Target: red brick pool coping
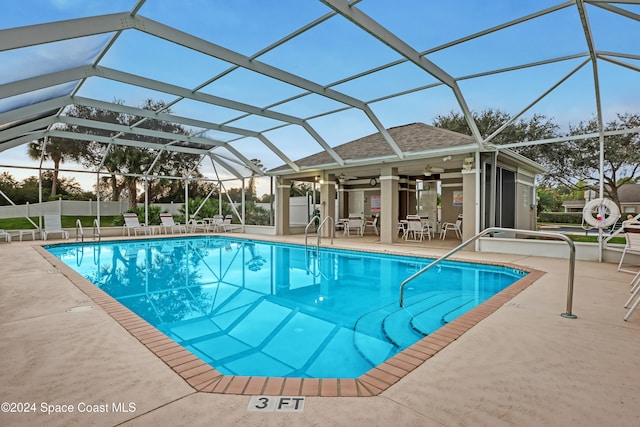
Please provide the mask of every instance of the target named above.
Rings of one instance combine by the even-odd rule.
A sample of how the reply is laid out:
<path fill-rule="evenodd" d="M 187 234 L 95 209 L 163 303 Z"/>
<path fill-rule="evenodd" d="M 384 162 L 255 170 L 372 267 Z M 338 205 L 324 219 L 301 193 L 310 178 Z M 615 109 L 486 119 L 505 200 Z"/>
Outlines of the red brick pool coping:
<path fill-rule="evenodd" d="M 324 396 L 329 397 L 366 397 L 375 396 L 383 392 L 509 301 L 546 273 L 540 271 L 512 265 L 490 263 L 494 265 L 506 265 L 529 273 L 524 277 L 475 308 L 469 311 L 357 378 L 291 378 L 224 375 L 181 346 L 109 295 L 94 285 L 39 245 L 34 245 L 35 249 L 49 262 L 101 308 L 197 391 L 212 393 L 248 395 Z"/>

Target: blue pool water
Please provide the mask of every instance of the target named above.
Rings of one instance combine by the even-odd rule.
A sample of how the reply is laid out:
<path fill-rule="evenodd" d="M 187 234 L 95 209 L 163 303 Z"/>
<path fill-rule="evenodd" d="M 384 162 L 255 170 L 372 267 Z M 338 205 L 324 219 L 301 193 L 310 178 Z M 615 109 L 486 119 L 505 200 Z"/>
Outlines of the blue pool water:
<path fill-rule="evenodd" d="M 399 283 L 433 260 L 332 249 L 306 249 L 300 246 L 215 236 L 75 244 L 49 245 L 46 249 L 93 283 L 173 339 L 224 374 L 250 376 L 340 378 L 355 378 L 497 293 L 525 275 L 523 271 L 502 267 L 446 261 L 410 283 L 405 290 L 405 309 L 399 307 Z"/>

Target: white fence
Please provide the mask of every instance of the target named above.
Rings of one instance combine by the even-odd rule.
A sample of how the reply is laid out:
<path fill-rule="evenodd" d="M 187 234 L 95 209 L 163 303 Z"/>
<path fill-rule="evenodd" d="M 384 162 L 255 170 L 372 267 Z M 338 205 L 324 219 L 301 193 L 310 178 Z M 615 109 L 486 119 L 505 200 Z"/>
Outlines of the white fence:
<path fill-rule="evenodd" d="M 66 200 L 61 200 L 21 205 L 0 206 L 0 218 L 39 217 L 46 213 L 59 214 L 63 216 L 98 216 L 98 202 L 93 200 L 84 201 Z M 314 209 L 320 205 L 313 205 L 311 198 L 303 197 L 290 197 L 290 225 L 306 225 Z M 108 201 L 100 201 L 100 216 L 115 216 L 121 214 L 129 209 L 128 200 L 118 202 Z M 159 206 L 162 212 L 167 212 L 173 215 L 179 215 L 184 206 L 182 202 L 154 204 L 151 206 Z M 257 205 L 267 210 L 271 209 L 269 203 L 257 203 Z M 240 205 L 236 206 L 240 211 Z M 274 201 L 274 210 L 276 205 Z"/>
<path fill-rule="evenodd" d="M 21 205 L 0 206 L 0 218 L 36 217 L 41 216 L 46 213 L 60 214 L 66 216 L 97 216 L 98 212 L 98 202 L 93 200 L 83 201 L 62 200 L 46 202 Z M 100 216 L 114 216 L 119 215 L 129 209 L 129 204 L 127 200 L 118 202 L 108 201 L 104 201 L 100 202 Z M 175 215 L 180 213 L 180 209 L 185 205 L 182 203 L 164 203 L 155 205 L 160 207 L 162 212 L 168 212 Z"/>

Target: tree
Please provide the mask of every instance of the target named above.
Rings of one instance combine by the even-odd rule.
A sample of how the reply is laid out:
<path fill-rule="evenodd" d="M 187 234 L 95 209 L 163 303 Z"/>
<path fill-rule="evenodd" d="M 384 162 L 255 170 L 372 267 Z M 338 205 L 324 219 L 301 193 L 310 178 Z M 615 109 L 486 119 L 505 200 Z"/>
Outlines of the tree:
<path fill-rule="evenodd" d="M 248 181 L 246 188 L 246 200 L 256 200 L 256 187 L 255 178 L 257 174 L 253 169 L 251 172 L 251 176 Z M 260 159 L 254 158 L 249 161 L 254 164 L 258 169 L 264 170 L 265 168 Z"/>
<path fill-rule="evenodd" d="M 7 172 L 3 172 L 0 176 L 0 191 L 13 202 L 16 203 L 15 199 L 19 191 L 19 186 L 18 182 L 11 174 Z M 0 196 L 0 206 L 7 205 L 11 204 L 4 196 Z"/>
<path fill-rule="evenodd" d="M 559 127 L 545 116 L 536 114 L 530 119 L 520 118 L 508 126 L 499 134 L 490 141 L 491 144 L 497 145 L 509 143 L 546 139 L 559 136 Z M 509 114 L 499 110 L 488 109 L 479 113 L 473 112 L 472 114 L 482 137 L 486 138 L 492 134 L 511 118 Z M 446 116 L 437 115 L 433 122 L 434 126 L 464 134 L 471 135 L 470 129 L 463 115 L 452 111 Z M 534 146 L 515 150 L 528 157 L 535 159 L 538 154 L 537 150 Z"/>
<path fill-rule="evenodd" d="M 547 183 L 564 185 L 573 189 L 599 189 L 600 162 L 599 157 L 600 150 L 599 137 L 587 139 L 577 139 L 562 143 L 545 144 L 543 151 L 544 155 L 541 163 L 549 169 L 544 178 Z M 619 205 L 618 189 L 624 184 L 637 182 L 640 177 L 640 133 L 629 132 L 617 135 L 604 136 L 604 164 L 603 175 L 605 196 L 611 199 Z M 640 114 L 626 114 L 617 114 L 617 118 L 606 124 L 605 131 L 609 131 L 636 128 L 640 126 Z M 569 135 L 580 135 L 599 132 L 597 119 L 593 118 L 587 122 L 581 122 L 576 126 L 570 127 Z"/>
<path fill-rule="evenodd" d="M 57 195 L 57 189 L 59 182 L 58 178 L 60 165 L 66 161 L 79 161 L 85 153 L 86 146 L 67 139 L 55 137 L 48 137 L 45 145 L 45 138 L 28 144 L 27 153 L 29 157 L 35 160 L 40 160 L 43 147 L 44 145 L 44 160 L 53 160 L 54 166 L 53 177 L 51 185 L 51 190 L 50 194 L 52 198 Z"/>
<path fill-rule="evenodd" d="M 110 187 L 109 193 L 112 200 L 117 201 L 124 194 L 128 195 L 132 207 L 137 206 L 138 188 L 144 176 L 151 173 L 167 176 L 181 176 L 195 169 L 199 159 L 197 155 L 152 148 L 143 148 L 120 145 L 108 146 L 100 142 L 84 143 L 77 141 L 75 142 L 88 147 L 81 158 L 85 167 L 94 168 L 101 163 L 103 168 L 109 175 L 106 179 Z M 66 114 L 70 116 L 133 127 L 162 131 L 168 133 L 188 135 L 187 131 L 179 124 L 101 109 L 93 107 L 75 106 Z M 136 134 L 125 134 L 118 137 L 129 140 L 152 143 L 161 146 L 169 142 L 165 139 Z M 82 126 L 70 126 L 76 132 L 92 135 L 115 137 L 118 132 Z M 153 111 L 171 112 L 164 102 L 147 99 L 141 108 Z M 175 147 L 183 143 L 171 141 Z"/>

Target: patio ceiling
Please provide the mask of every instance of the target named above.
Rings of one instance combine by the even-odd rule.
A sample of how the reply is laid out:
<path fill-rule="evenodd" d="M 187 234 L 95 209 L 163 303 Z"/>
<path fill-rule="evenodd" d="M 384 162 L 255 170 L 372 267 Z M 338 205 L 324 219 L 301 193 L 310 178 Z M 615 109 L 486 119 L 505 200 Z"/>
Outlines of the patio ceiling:
<path fill-rule="evenodd" d="M 41 137 L 56 136 L 92 141 L 97 137 L 60 132 L 59 124 L 75 124 L 109 131 L 101 142 L 192 153 L 211 158 L 225 176 L 238 178 L 265 174 L 249 160 L 258 158 L 268 170 L 284 164 L 294 172 L 305 168 L 294 161 L 323 150 L 335 168 L 350 166 L 333 147 L 378 132 L 398 161 L 407 155 L 386 129 L 414 122 L 428 123 L 452 111 L 463 114 L 473 133 L 473 142 L 481 150 L 493 150 L 492 137 L 481 137 L 471 113 L 491 108 L 509 112 L 515 119 L 541 113 L 565 128 L 595 115 L 601 123 L 614 118 L 616 113 L 637 112 L 640 80 L 640 1 L 546 1 L 526 2 L 497 1 L 481 5 L 472 0 L 445 2 L 363 0 L 359 1 L 321 0 L 300 5 L 298 0 L 211 2 L 204 11 L 202 3 L 161 0 L 117 0 L 82 6 L 82 2 L 51 2 L 56 9 L 35 0 L 24 0 L 0 17 L 0 106 L 0 165 L 4 153 Z M 72 105 L 95 107 L 179 124 L 189 131 L 189 136 L 72 118 L 66 114 Z M 165 101 L 171 110 L 149 111 L 139 107 L 148 98 Z M 163 143 L 145 141 L 144 136 L 160 139 Z M 514 146 L 541 141 L 513 141 Z"/>

